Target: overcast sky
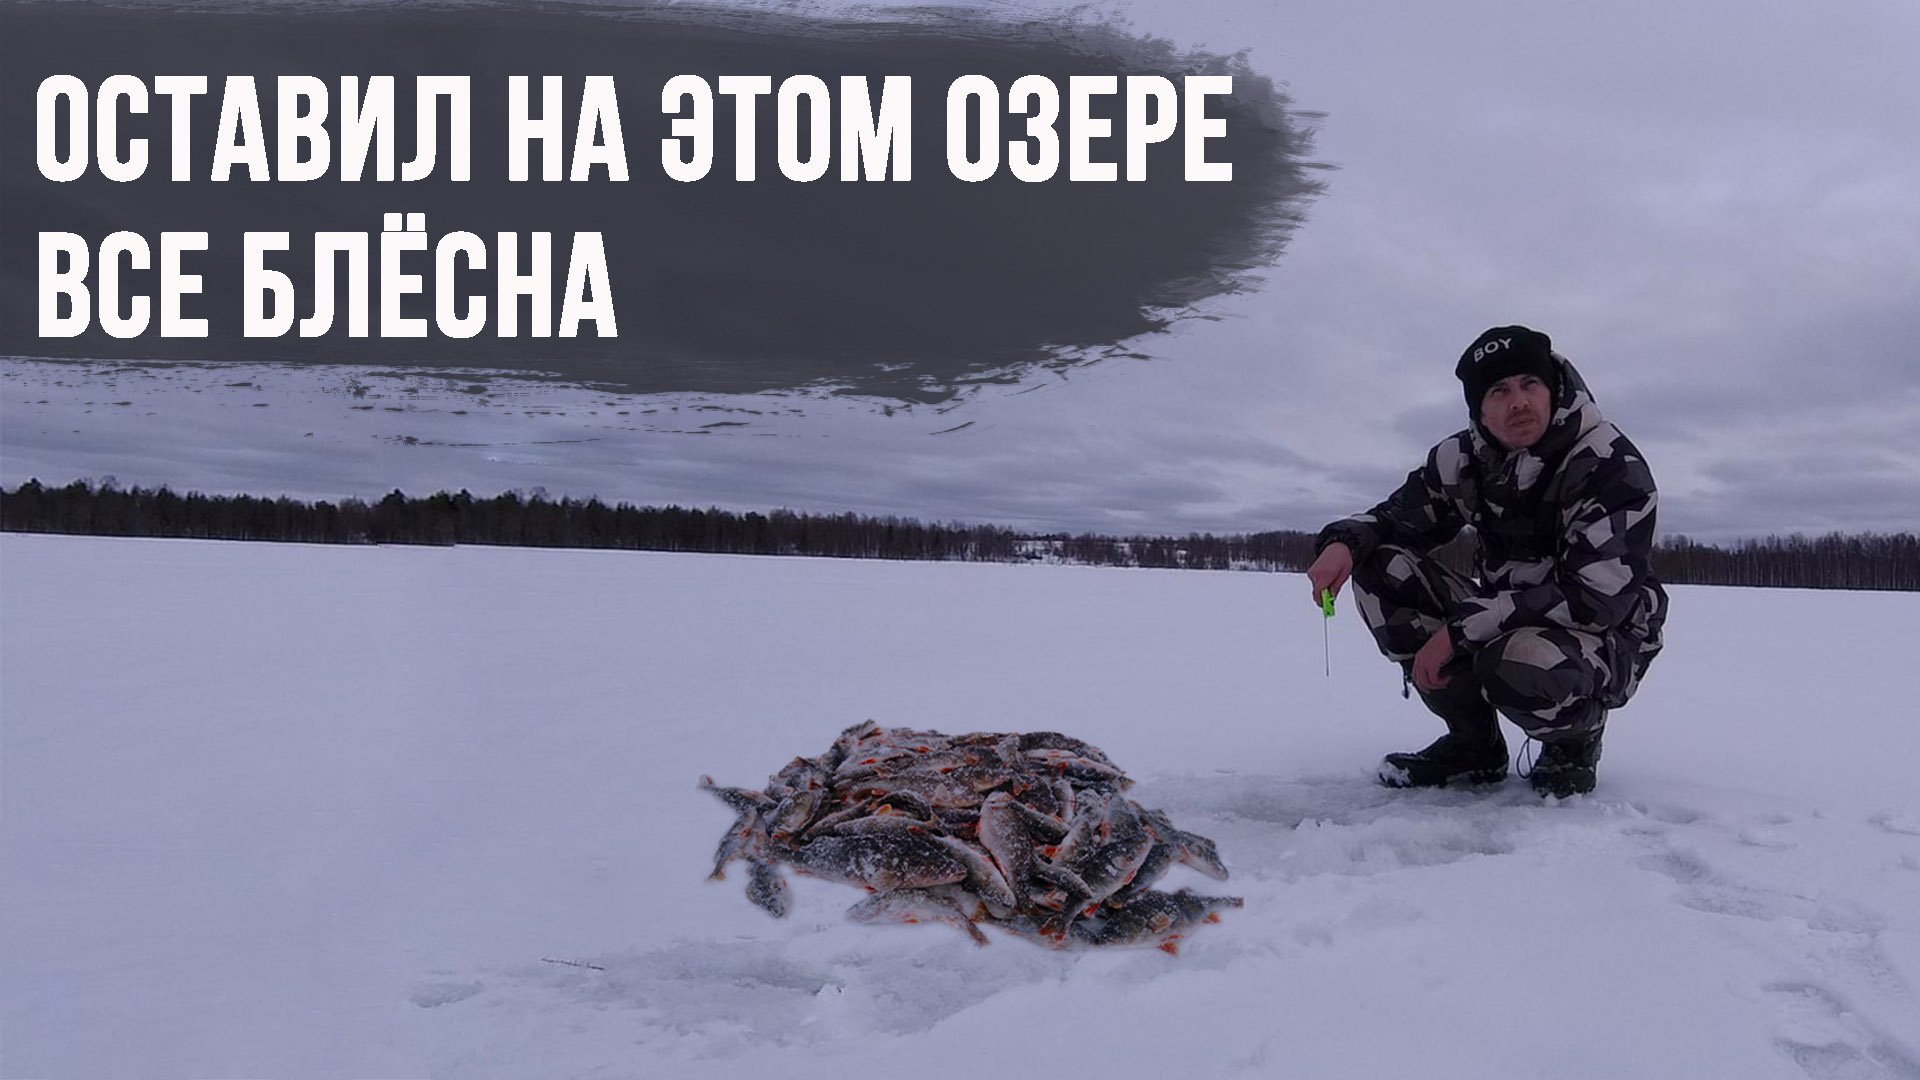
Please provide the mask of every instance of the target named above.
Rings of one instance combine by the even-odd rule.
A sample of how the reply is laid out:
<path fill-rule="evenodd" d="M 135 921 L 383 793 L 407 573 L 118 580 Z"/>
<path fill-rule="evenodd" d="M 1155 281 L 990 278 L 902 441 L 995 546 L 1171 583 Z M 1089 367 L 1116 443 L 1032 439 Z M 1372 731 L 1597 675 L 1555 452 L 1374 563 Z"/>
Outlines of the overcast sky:
<path fill-rule="evenodd" d="M 1484 327 L 1518 321 L 1546 331 L 1584 373 L 1605 412 L 1647 453 L 1663 489 L 1663 531 L 1722 536 L 1795 531 L 1920 529 L 1920 77 L 1910 59 L 1920 39 L 1920 5 L 1890 2 L 1821 6 L 1798 3 L 1197 3 L 1129 5 L 1134 28 L 1217 50 L 1249 49 L 1253 68 L 1287 83 L 1298 107 L 1324 112 L 1316 155 L 1339 168 L 1262 290 L 1216 306 L 1224 317 L 1139 343 L 1157 361 L 1108 364 L 1031 394 L 985 399 L 963 411 L 977 428 L 933 440 L 894 435 L 884 423 L 852 425 L 832 451 L 779 470 L 811 488 L 841 484 L 880 503 L 950 507 L 955 514 L 1091 525 L 1229 529 L 1306 525 L 1374 502 L 1466 415 L 1450 366 Z"/>
<path fill-rule="evenodd" d="M 1253 288 L 1134 346 L 1151 360 L 1117 360 L 976 393 L 955 409 L 879 409 L 858 401 L 810 406 L 804 421 L 700 436 L 650 432 L 588 454 L 503 463 L 499 455 L 377 457 L 365 449 L 240 456 L 269 472 L 233 473 L 234 453 L 172 453 L 174 476 L 124 441 L 120 478 L 214 487 L 240 482 L 313 495 L 376 495 L 398 483 L 493 490 L 531 487 L 644 501 L 902 514 L 1050 529 L 1171 532 L 1308 528 L 1375 502 L 1466 416 L 1451 364 L 1482 328 L 1519 321 L 1546 332 L 1583 372 L 1603 411 L 1644 450 L 1662 488 L 1662 532 L 1721 538 L 1799 531 L 1920 530 L 1920 79 L 1920 7 L 1907 0 L 1851 3 L 1314 3 L 1151 0 L 1114 9 L 1135 29 L 1220 53 L 1247 50 L 1252 69 L 1287 84 L 1298 108 L 1322 112 L 1314 158 L 1336 167 L 1280 262 Z M 13 412 L 4 478 L 94 476 L 115 459 L 34 440 Z"/>

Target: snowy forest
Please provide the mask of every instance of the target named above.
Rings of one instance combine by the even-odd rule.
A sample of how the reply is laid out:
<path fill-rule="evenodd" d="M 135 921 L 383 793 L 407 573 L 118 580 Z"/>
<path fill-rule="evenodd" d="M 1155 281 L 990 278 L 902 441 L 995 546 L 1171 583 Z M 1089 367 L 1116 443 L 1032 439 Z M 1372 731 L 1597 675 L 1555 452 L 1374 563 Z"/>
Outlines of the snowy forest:
<path fill-rule="evenodd" d="M 397 490 L 377 501 L 308 502 L 285 497 L 207 495 L 76 481 L 58 488 L 30 480 L 11 490 L 0 489 L 0 530 L 24 532 L 357 544 L 491 545 L 890 559 L 1004 562 L 1035 561 L 1154 568 L 1302 571 L 1315 556 L 1313 533 L 1283 530 L 1238 535 L 1134 536 L 1031 534 L 998 526 L 924 522 L 895 516 L 821 515 L 778 509 L 766 513 L 645 506 L 510 492 L 485 499 L 464 491 L 412 498 Z M 1717 546 L 1680 535 L 1665 538 L 1656 551 L 1656 571 L 1667 583 L 1920 591 L 1920 537 L 1910 533 L 1835 535 L 1770 537 Z M 1442 556 L 1465 570 L 1469 547 L 1461 537 Z"/>

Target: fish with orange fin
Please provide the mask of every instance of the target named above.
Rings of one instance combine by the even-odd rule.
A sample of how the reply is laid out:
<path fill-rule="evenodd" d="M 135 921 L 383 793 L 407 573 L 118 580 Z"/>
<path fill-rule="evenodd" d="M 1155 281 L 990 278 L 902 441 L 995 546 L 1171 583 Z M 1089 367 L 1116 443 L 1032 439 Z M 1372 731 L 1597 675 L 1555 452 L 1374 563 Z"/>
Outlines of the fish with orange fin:
<path fill-rule="evenodd" d="M 1123 794 L 1133 782 L 1097 746 L 1059 732 L 942 734 L 938 731 L 884 727 L 870 720 L 845 728 L 823 755 L 793 758 L 759 790 L 723 787 L 702 776 L 699 786 L 723 801 L 736 816 L 714 853 L 713 878 L 738 859 L 748 863 L 747 899 L 776 917 L 786 917 L 795 903 L 782 869 L 862 888 L 870 894 L 847 912 L 855 922 L 949 923 L 984 945 L 986 925 L 1055 949 L 1155 945 L 1174 952 L 1183 936 L 1239 899 L 1160 892 L 1151 887 L 1174 864 L 1224 879 L 1227 871 L 1212 840 L 1177 828 L 1163 811 L 1145 809 Z"/>
<path fill-rule="evenodd" d="M 1217 922 L 1219 910 L 1244 907 L 1243 898 L 1202 896 L 1183 890 L 1171 894 L 1147 889 L 1118 908 L 1105 908 L 1096 916 L 1081 920 L 1075 924 L 1076 931 L 1094 946 L 1136 946 L 1153 944 L 1169 952 L 1177 952 L 1178 943 L 1192 928 L 1207 922 Z"/>
<path fill-rule="evenodd" d="M 906 889 L 872 895 L 858 902 L 848 909 L 847 916 L 851 921 L 866 924 L 889 922 L 915 924 L 931 922 L 954 926 L 964 931 L 977 945 L 984 946 L 991 943 L 971 916 L 964 901 L 949 891 L 935 887 L 923 889 Z"/>

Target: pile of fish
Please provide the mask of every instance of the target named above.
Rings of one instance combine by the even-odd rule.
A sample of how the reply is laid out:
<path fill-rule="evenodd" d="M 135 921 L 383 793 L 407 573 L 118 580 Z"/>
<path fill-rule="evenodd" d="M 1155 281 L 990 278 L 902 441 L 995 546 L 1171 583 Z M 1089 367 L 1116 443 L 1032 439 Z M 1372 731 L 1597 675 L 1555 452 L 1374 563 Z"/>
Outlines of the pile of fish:
<path fill-rule="evenodd" d="M 947 734 L 881 726 L 869 721 L 848 729 L 819 758 L 796 757 L 760 791 L 699 782 L 739 815 L 718 846 L 712 878 L 718 880 L 735 859 L 749 863 L 747 897 L 778 918 L 787 914 L 791 903 L 780 865 L 806 875 L 863 887 L 871 893 L 847 912 L 855 922 L 947 922 L 986 945 L 981 922 L 1056 948 L 1154 944 L 1170 952 L 1193 925 L 1217 921 L 1219 909 L 1242 906 L 1242 899 L 1159 892 L 1150 887 L 1176 862 L 1219 880 L 1228 877 L 1212 840 L 1176 828 L 1163 812 L 1143 808 L 1122 794 L 1132 783 L 1097 747 L 1056 732 Z"/>

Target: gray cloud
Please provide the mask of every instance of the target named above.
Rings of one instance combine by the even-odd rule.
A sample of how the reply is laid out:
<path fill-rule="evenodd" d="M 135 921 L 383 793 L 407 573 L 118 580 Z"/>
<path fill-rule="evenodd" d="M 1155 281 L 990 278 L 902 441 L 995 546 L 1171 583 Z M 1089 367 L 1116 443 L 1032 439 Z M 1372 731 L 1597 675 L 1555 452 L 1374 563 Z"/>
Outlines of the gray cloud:
<path fill-rule="evenodd" d="M 1696 497 L 1686 518 L 1711 524 L 1716 532 L 1730 536 L 1784 535 L 1794 533 L 1819 534 L 1835 531 L 1899 532 L 1914 529 L 1914 508 L 1920 505 L 1920 474 L 1911 463 L 1884 453 L 1865 450 L 1720 463 L 1707 470 L 1718 483 L 1718 489 Z"/>

